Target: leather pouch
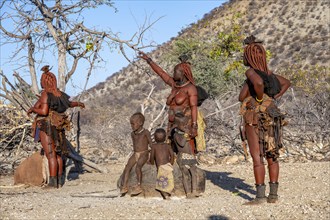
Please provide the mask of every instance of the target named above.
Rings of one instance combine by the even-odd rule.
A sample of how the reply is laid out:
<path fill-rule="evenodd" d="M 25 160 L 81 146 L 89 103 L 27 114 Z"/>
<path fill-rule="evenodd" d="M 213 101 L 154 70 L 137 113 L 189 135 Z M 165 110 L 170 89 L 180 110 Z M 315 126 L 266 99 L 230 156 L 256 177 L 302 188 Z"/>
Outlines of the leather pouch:
<path fill-rule="evenodd" d="M 243 117 L 245 122 L 246 123 L 250 125 L 257 125 L 258 123 L 258 116 L 256 112 L 254 110 L 248 109 L 245 113 Z"/>

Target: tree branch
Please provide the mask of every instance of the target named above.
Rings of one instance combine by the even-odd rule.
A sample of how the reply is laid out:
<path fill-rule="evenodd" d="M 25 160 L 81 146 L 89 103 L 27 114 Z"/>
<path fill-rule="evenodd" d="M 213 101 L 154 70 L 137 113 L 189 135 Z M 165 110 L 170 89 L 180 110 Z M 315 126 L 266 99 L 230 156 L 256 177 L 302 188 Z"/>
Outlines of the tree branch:
<path fill-rule="evenodd" d="M 30 37 L 31 31 L 30 31 L 25 35 L 20 35 L 14 34 L 8 31 L 0 24 L 0 30 L 1 30 L 8 36 L 12 38 L 20 39 L 22 40 L 26 40 Z"/>

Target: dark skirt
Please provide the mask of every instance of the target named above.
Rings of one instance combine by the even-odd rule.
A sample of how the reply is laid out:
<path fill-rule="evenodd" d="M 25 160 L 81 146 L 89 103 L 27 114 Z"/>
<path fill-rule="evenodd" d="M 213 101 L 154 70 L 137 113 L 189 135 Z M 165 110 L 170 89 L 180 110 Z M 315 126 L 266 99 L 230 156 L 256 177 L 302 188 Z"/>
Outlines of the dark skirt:
<path fill-rule="evenodd" d="M 245 99 L 241 107 L 241 113 L 243 117 L 245 125 L 254 126 L 259 137 L 259 142 L 262 155 L 267 158 L 272 158 L 275 162 L 279 156 L 279 151 L 283 146 L 282 142 L 283 130 L 283 126 L 287 123 L 284 119 L 284 115 L 276 105 L 275 106 L 274 100 L 266 95 L 264 95 L 262 104 L 257 106 L 255 109 L 246 109 L 245 104 L 253 97 L 249 97 Z"/>
<path fill-rule="evenodd" d="M 190 167 L 198 165 L 198 162 L 195 156 L 196 155 L 190 154 L 179 152 L 177 158 L 177 163 L 179 166 L 180 167 L 185 166 L 189 169 Z"/>
<path fill-rule="evenodd" d="M 53 126 L 48 118 L 43 119 L 39 120 L 38 119 L 37 123 L 34 140 L 35 142 L 39 142 L 40 140 L 40 131 L 45 132 L 47 136 L 51 137 L 55 145 L 55 149 L 56 153 L 67 154 L 68 152 L 65 141 L 66 140 L 65 136 L 65 132 L 64 128 L 60 129 L 58 129 L 54 126 Z"/>

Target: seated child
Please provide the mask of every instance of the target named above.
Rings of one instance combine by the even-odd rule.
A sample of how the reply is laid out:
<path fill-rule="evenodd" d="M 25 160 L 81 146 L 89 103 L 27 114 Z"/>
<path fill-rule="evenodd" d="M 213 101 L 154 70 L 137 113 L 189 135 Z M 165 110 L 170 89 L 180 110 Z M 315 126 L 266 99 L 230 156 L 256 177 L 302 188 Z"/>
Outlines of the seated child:
<path fill-rule="evenodd" d="M 130 119 L 130 123 L 133 131 L 132 130 L 131 136 L 133 143 L 133 147 L 134 153 L 129 159 L 124 169 L 122 181 L 120 193 L 125 195 L 128 191 L 128 182 L 130 171 L 136 163 L 136 168 L 137 186 L 133 190 L 131 194 L 136 196 L 142 192 L 141 184 L 142 180 L 142 167 L 147 161 L 149 157 L 149 153 L 148 146 L 152 147 L 151 146 L 152 142 L 150 133 L 147 129 L 143 128 L 145 118 L 143 114 L 139 112 L 132 114 Z"/>
<path fill-rule="evenodd" d="M 157 169 L 157 173 L 156 190 L 160 191 L 164 199 L 168 199 L 174 187 L 173 168 L 174 158 L 174 154 L 171 146 L 165 143 L 166 137 L 166 133 L 164 129 L 159 128 L 155 132 L 154 137 L 156 143 L 152 145 L 150 160 L 150 163 L 153 164 L 156 162 Z"/>

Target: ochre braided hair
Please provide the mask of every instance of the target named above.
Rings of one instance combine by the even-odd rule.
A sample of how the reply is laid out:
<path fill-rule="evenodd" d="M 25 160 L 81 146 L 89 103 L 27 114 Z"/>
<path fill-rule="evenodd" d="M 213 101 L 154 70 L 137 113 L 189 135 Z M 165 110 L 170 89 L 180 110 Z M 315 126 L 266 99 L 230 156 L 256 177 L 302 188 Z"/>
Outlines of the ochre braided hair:
<path fill-rule="evenodd" d="M 48 93 L 51 93 L 56 96 L 60 96 L 61 94 L 59 90 L 57 88 L 57 82 L 56 77 L 53 73 L 49 71 L 49 65 L 45 65 L 47 66 L 43 66 L 41 69 L 43 72 L 41 78 L 41 84 L 43 85 L 43 89 Z"/>
<path fill-rule="evenodd" d="M 269 70 L 267 66 L 266 56 L 266 52 L 260 41 L 258 42 L 257 43 L 255 36 L 251 35 L 244 40 L 244 44 L 248 45 L 244 48 L 244 57 L 248 63 L 248 64 L 251 68 L 259 70 L 268 74 L 269 74 Z"/>
<path fill-rule="evenodd" d="M 188 61 L 187 63 L 188 57 L 187 55 L 181 55 L 179 58 L 179 60 L 182 62 L 178 64 L 174 67 L 174 70 L 180 69 L 182 70 L 184 74 L 190 82 L 194 85 L 195 85 L 195 83 L 192 73 L 191 69 L 191 65 Z"/>

